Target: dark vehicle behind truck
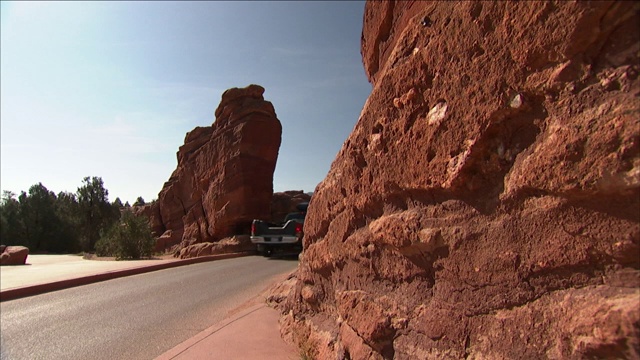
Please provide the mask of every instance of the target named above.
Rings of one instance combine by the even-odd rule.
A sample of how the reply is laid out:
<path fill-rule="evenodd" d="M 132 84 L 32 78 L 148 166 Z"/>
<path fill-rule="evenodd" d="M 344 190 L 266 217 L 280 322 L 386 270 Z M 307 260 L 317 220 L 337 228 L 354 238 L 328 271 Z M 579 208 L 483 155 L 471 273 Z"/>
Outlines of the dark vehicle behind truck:
<path fill-rule="evenodd" d="M 270 256 L 275 253 L 298 252 L 302 251 L 303 226 L 307 208 L 308 202 L 297 204 L 296 208 L 299 211 L 288 214 L 285 219 L 283 224 L 275 224 L 256 219 L 252 221 L 251 234 L 251 241 L 257 245 L 258 252 L 265 256 Z"/>

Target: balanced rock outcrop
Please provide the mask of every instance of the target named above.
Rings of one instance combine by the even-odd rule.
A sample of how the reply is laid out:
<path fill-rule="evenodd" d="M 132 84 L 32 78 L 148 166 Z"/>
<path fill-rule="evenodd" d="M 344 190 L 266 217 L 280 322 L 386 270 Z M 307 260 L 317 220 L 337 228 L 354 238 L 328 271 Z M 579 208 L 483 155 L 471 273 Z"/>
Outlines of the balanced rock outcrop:
<path fill-rule="evenodd" d="M 245 88 L 233 88 L 224 92 L 220 103 L 215 112 L 215 122 L 209 127 L 197 127 L 186 135 L 184 143 L 177 152 L 178 166 L 162 189 L 154 206 L 144 211 L 149 213 L 153 230 L 159 235 L 159 247 L 177 246 L 176 252 L 196 243 L 213 242 L 239 234 L 248 234 L 252 219 L 270 219 L 270 205 L 273 193 L 273 176 L 281 140 L 281 123 L 277 118 L 273 105 L 263 99 L 264 87 L 251 85 Z"/>
<path fill-rule="evenodd" d="M 365 70 L 374 88 L 357 123 L 311 200 L 305 225 L 304 249 L 293 290 L 282 303 L 282 333 L 318 359 L 540 359 L 640 358 L 640 106 L 639 102 L 640 8 L 635 2 L 519 2 L 367 1 L 365 8 L 361 50 Z"/>

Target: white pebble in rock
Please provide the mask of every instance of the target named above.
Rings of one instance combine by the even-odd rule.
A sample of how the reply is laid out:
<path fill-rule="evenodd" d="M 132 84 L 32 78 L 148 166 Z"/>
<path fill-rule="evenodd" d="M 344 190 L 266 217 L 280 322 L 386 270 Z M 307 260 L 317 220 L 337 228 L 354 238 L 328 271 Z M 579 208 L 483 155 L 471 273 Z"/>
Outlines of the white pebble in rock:
<path fill-rule="evenodd" d="M 510 107 L 516 109 L 521 107 L 523 102 L 522 98 L 520 94 L 517 94 L 512 100 L 510 103 Z"/>
<path fill-rule="evenodd" d="M 427 116 L 427 120 L 429 125 L 439 125 L 446 115 L 447 107 L 447 103 L 444 101 L 440 101 L 428 112 Z"/>

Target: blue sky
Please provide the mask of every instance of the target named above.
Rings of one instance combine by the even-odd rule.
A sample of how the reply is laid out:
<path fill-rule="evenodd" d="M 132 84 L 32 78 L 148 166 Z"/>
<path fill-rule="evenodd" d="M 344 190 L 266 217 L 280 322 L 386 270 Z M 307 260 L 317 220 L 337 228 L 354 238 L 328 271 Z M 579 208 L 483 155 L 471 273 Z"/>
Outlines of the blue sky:
<path fill-rule="evenodd" d="M 101 176 L 112 200 L 117 197 L 132 203 L 140 195 L 147 201 L 155 198 L 177 164 L 176 153 L 186 133 L 195 127 L 211 125 L 223 91 L 232 87 L 242 87 L 254 83 L 265 87 L 265 99 L 271 101 L 283 126 L 282 143 L 274 177 L 274 190 L 313 190 L 326 174 L 335 156 L 354 126 L 371 88 L 363 70 L 360 47 L 364 1 L 260 2 L 62 2 L 2 1 L 1 6 L 0 188 L 18 193 L 41 181 L 50 190 L 75 192 L 85 176 Z"/>

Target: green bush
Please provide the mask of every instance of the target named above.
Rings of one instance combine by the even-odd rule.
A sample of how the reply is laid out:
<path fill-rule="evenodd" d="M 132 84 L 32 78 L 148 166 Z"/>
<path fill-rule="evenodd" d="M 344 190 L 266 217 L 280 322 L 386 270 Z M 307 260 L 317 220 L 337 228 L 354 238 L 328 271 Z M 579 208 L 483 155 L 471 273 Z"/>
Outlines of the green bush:
<path fill-rule="evenodd" d="M 138 259 L 151 257 L 155 244 L 155 240 L 151 232 L 148 220 L 144 217 L 137 217 L 130 211 L 124 211 L 121 216 L 120 220 L 111 226 L 96 244 L 96 254 L 99 256 L 115 256 L 117 260 L 126 259 Z"/>

